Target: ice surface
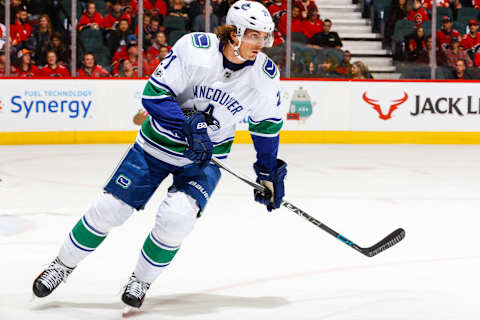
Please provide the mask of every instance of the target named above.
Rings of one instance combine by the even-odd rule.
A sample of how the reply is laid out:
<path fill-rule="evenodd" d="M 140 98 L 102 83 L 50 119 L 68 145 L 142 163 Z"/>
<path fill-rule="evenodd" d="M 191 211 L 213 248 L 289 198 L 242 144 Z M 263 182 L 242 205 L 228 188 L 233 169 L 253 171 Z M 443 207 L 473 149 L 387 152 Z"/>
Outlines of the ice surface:
<path fill-rule="evenodd" d="M 253 201 L 250 187 L 225 173 L 207 208 L 171 265 L 152 286 L 142 310 L 127 314 L 130 319 L 206 319 L 211 320 L 258 319 L 407 320 L 480 319 L 478 301 L 480 258 L 478 246 L 480 151 L 479 146 L 359 145 L 281 145 L 280 155 L 290 166 L 285 188 L 288 200 L 362 246 L 370 246 L 398 227 L 406 229 L 406 238 L 396 246 L 372 258 L 365 257 L 283 207 L 272 215 Z M 32 300 L 31 286 L 34 278 L 54 257 L 70 229 L 97 196 L 127 147 L 123 145 L 68 145 L 64 146 L 0 146 L 0 320 L 121 319 L 123 307 L 120 298 L 120 291 L 133 269 L 143 242 L 153 224 L 155 212 L 171 180 L 165 181 L 144 211 L 136 214 L 121 227 L 113 230 L 105 242 L 74 271 L 66 284 L 62 284 L 49 298 Z M 233 168 L 252 176 L 251 166 L 255 157 L 252 145 L 234 145 L 229 163 Z"/>

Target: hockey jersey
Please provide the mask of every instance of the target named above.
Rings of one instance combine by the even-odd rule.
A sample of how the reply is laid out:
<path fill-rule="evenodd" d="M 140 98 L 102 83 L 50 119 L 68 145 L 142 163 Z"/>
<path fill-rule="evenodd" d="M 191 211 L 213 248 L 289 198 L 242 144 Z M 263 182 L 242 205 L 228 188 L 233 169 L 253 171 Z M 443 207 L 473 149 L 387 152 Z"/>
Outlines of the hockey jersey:
<path fill-rule="evenodd" d="M 176 166 L 182 166 L 192 163 L 189 159 L 183 156 L 186 146 L 185 138 L 182 132 L 182 126 L 185 119 L 184 111 L 189 110 L 208 112 L 214 119 L 214 125 L 210 125 L 207 131 L 214 146 L 213 155 L 219 159 L 226 158 L 233 143 L 236 125 L 245 119 L 248 119 L 250 132 L 257 152 L 257 159 L 267 169 L 275 169 L 280 130 L 283 123 L 280 111 L 279 72 L 274 62 L 263 53 L 259 53 L 254 61 L 247 61 L 237 70 L 240 65 L 233 65 L 226 60 L 222 53 L 222 45 L 215 35 L 210 33 L 190 33 L 179 39 L 167 56 L 161 62 L 150 77 L 143 91 L 142 104 L 151 116 L 143 123 L 136 140 L 145 151 L 158 159 Z"/>

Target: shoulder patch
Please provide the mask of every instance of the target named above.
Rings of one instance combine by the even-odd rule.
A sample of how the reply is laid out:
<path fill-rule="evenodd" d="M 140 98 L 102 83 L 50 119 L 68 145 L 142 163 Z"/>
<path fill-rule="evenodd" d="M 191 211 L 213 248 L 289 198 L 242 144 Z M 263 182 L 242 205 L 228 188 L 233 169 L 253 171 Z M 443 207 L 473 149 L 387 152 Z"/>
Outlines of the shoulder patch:
<path fill-rule="evenodd" d="M 277 68 L 275 64 L 272 60 L 267 57 L 263 65 L 263 70 L 269 77 L 273 79 L 277 74 Z"/>
<path fill-rule="evenodd" d="M 203 49 L 209 48 L 211 44 L 210 39 L 208 35 L 203 33 L 196 33 L 192 34 L 192 42 L 194 47 L 199 48 L 205 48 Z"/>

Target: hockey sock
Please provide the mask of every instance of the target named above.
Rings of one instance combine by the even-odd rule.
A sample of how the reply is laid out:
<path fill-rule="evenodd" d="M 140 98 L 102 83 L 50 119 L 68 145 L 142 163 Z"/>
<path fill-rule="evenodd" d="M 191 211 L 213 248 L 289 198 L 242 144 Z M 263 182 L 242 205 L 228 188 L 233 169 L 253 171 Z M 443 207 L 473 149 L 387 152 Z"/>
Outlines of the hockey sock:
<path fill-rule="evenodd" d="M 164 243 L 154 236 L 152 232 L 151 232 L 145 241 L 138 260 L 134 273 L 136 277 L 140 280 L 148 283 L 152 283 L 170 263 L 173 259 L 179 249 L 179 246 L 171 246 Z"/>
<path fill-rule="evenodd" d="M 102 233 L 90 225 L 85 216 L 83 216 L 74 227 L 68 236 L 59 252 L 59 258 L 64 264 L 70 267 L 74 267 L 89 254 L 95 250 L 103 241 L 106 237 L 108 233 Z"/>

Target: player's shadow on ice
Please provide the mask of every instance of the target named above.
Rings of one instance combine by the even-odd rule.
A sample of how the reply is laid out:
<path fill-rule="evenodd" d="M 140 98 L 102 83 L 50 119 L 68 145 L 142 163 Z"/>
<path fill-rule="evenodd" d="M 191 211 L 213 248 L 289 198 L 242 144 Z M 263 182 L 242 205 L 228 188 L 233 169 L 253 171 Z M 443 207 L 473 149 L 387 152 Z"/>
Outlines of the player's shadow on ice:
<path fill-rule="evenodd" d="M 286 305 L 290 303 L 287 299 L 280 297 L 244 297 L 200 293 L 196 294 L 188 294 L 161 296 L 149 296 L 140 310 L 130 312 L 128 316 L 133 318 L 140 314 L 153 313 L 153 312 L 165 315 L 183 316 L 214 313 L 224 308 L 230 309 L 243 308 L 267 309 Z M 34 308 L 35 310 L 70 309 L 86 308 L 87 309 L 115 309 L 121 312 L 125 305 L 121 302 L 107 303 L 90 303 L 86 302 L 80 303 L 60 301 L 45 304 Z"/>

